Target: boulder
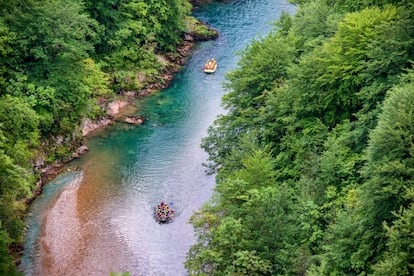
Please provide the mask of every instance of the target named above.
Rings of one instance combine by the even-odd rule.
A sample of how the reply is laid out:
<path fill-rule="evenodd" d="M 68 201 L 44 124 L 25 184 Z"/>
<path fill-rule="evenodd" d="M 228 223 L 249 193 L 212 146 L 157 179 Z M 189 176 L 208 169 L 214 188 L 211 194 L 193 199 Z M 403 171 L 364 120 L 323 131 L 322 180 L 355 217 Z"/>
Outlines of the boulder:
<path fill-rule="evenodd" d="M 73 158 L 78 158 L 82 155 L 84 154 L 89 150 L 87 146 L 83 145 L 79 147 L 72 155 Z"/>
<path fill-rule="evenodd" d="M 128 101 L 116 100 L 116 101 L 109 103 L 107 109 L 107 114 L 111 116 L 114 116 L 119 113 L 120 109 L 128 105 L 129 105 L 129 103 Z"/>
<path fill-rule="evenodd" d="M 125 118 L 124 121 L 125 122 L 129 124 L 133 124 L 137 125 L 142 124 L 145 120 L 146 119 L 141 116 L 129 116 Z"/>
<path fill-rule="evenodd" d="M 81 127 L 82 131 L 82 135 L 85 136 L 91 132 L 95 130 L 103 127 L 112 124 L 113 121 L 107 118 L 102 118 L 102 119 L 95 121 L 89 120 L 91 119 L 86 119 L 83 123 Z"/>

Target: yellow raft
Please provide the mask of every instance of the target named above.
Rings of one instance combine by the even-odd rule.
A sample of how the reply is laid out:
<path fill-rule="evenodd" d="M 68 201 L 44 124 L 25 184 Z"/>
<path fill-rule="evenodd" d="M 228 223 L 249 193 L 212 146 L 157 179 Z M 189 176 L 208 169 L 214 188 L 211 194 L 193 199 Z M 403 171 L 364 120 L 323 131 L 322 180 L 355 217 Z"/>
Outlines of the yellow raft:
<path fill-rule="evenodd" d="M 204 70 L 205 73 L 210 74 L 215 72 L 217 68 L 217 63 L 213 57 L 212 59 L 208 60 L 205 65 L 203 70 Z"/>

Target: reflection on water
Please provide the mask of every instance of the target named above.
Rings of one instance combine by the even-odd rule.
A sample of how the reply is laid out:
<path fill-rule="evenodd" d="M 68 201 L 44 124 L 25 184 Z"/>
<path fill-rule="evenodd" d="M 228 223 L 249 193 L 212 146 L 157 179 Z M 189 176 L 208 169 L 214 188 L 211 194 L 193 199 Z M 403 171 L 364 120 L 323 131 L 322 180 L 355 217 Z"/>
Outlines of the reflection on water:
<path fill-rule="evenodd" d="M 224 93 L 222 86 L 225 73 L 236 67 L 238 57 L 235 53 L 241 50 L 253 39 L 259 37 L 258 29 L 265 35 L 272 28 L 270 22 L 278 17 L 281 11 L 294 8 L 281 1 L 267 0 L 262 1 L 244 0 L 228 4 L 218 3 L 206 5 L 206 10 L 196 12 L 196 16 L 221 31 L 219 39 L 201 44 L 169 88 L 150 97 L 136 101 L 139 113 L 148 119 L 142 126 L 128 126 L 120 124 L 99 132 L 86 141 L 90 150 L 84 157 L 73 164 L 79 166 L 83 172 L 72 172 L 62 175 L 47 185 L 42 196 L 34 202 L 27 222 L 29 230 L 26 242 L 26 250 L 21 267 L 27 275 L 107 275 L 111 272 L 129 272 L 133 275 L 186 275 L 183 263 L 187 252 L 194 239 L 193 227 L 187 222 L 192 212 L 200 207 L 209 197 L 214 186 L 214 177 L 206 175 L 202 164 L 207 157 L 200 147 L 201 138 L 206 135 L 207 128 L 218 114 L 223 112 L 219 101 Z M 161 201 L 172 202 L 178 214 L 171 224 L 158 224 L 153 217 L 153 208 Z M 204 74 L 201 69 L 205 61 L 214 56 L 220 66 L 216 73 L 211 75 Z"/>

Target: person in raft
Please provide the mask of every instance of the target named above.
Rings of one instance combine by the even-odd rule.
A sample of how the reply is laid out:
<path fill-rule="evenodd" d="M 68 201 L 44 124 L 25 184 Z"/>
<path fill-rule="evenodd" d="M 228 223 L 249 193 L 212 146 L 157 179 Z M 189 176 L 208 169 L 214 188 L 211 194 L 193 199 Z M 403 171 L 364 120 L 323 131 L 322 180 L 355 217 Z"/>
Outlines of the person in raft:
<path fill-rule="evenodd" d="M 173 211 L 169 209 L 169 205 L 167 203 L 161 202 L 157 207 L 157 215 L 159 220 L 164 220 L 168 219 L 173 216 Z"/>
<path fill-rule="evenodd" d="M 214 69 L 216 62 L 214 58 L 210 58 L 212 59 L 208 60 L 208 62 L 206 63 L 204 68 L 207 69 Z"/>

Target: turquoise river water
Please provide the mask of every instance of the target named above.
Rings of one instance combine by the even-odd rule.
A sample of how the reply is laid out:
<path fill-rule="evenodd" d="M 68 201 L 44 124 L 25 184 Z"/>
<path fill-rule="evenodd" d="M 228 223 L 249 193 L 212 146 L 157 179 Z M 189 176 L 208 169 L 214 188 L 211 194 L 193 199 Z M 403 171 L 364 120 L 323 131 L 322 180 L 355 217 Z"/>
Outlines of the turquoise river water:
<path fill-rule="evenodd" d="M 188 248 L 196 241 L 192 225 L 188 223 L 189 218 L 211 195 L 215 182 L 214 176 L 207 176 L 202 165 L 208 156 L 200 147 L 201 138 L 206 135 L 208 126 L 212 123 L 217 115 L 224 112 L 220 104 L 224 92 L 222 87 L 226 72 L 236 68 L 239 57 L 237 53 L 246 47 L 251 41 L 267 34 L 273 27 L 272 22 L 280 16 L 282 10 L 293 13 L 294 7 L 281 0 L 242 0 L 229 3 L 206 4 L 203 8 L 195 12 L 195 16 L 216 28 L 220 34 L 218 40 L 200 43 L 194 50 L 193 54 L 169 88 L 137 101 L 138 113 L 148 120 L 141 126 L 129 126 L 118 124 L 99 131 L 87 138 L 85 142 L 90 151 L 80 159 L 70 164 L 80 167 L 81 171 L 64 173 L 45 185 L 43 194 L 32 203 L 27 221 L 28 232 L 25 242 L 25 251 L 20 268 L 27 275 L 107 275 L 111 272 L 128 272 L 132 275 L 187 275 L 183 264 Z M 160 225 L 154 220 L 152 209 L 161 200 L 172 202 L 177 214 L 173 223 Z M 201 71 L 204 61 L 214 56 L 219 65 L 216 74 L 206 75 Z"/>

